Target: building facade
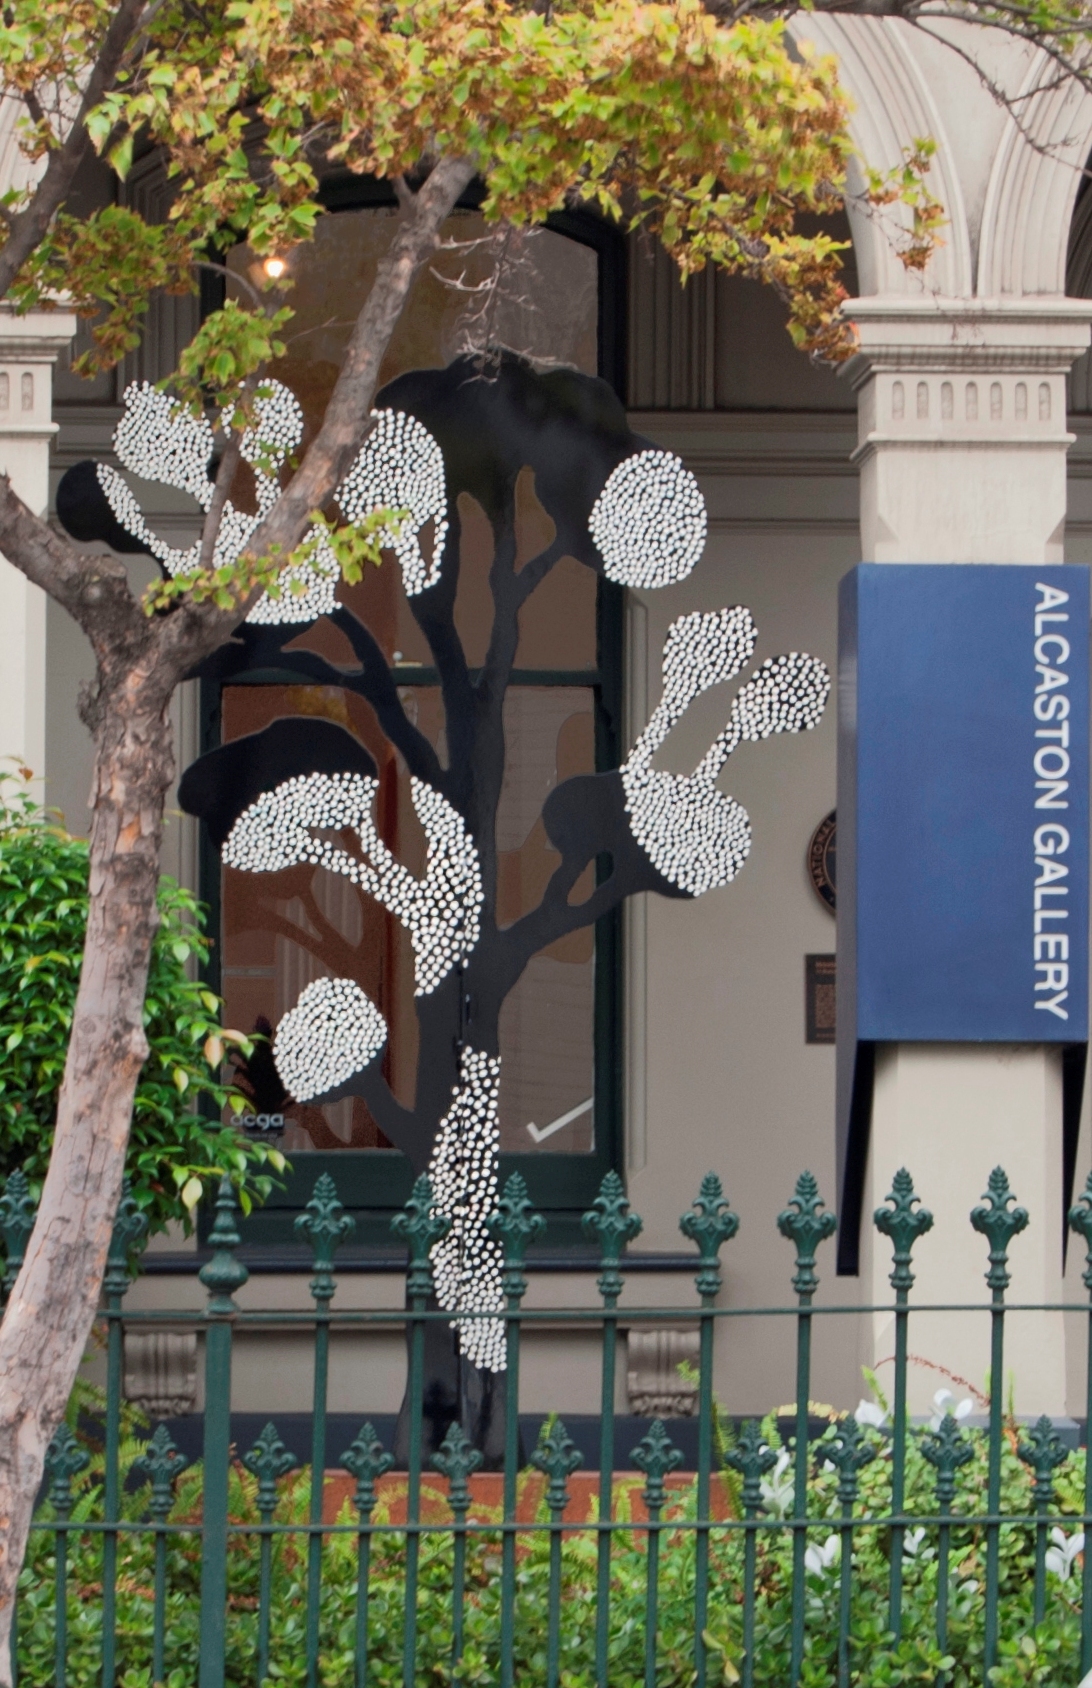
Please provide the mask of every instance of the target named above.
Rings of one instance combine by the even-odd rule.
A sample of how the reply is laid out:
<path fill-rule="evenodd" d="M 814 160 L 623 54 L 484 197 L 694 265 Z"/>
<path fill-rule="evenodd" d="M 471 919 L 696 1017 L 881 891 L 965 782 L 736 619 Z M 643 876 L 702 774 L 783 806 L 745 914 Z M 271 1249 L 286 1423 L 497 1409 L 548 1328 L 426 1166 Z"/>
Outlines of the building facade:
<path fill-rule="evenodd" d="M 1092 561 L 1092 204 L 1083 171 L 1092 149 L 1092 103 L 1017 44 L 965 28 L 950 41 L 888 21 L 805 16 L 792 25 L 795 36 L 839 57 L 861 160 L 892 170 L 923 135 L 938 143 L 930 182 L 949 219 L 924 275 L 899 261 L 899 217 L 850 197 L 845 268 L 860 351 L 840 374 L 811 366 L 791 347 L 778 299 L 755 285 L 706 272 L 681 289 L 663 252 L 561 219 L 529 257 L 530 316 L 501 325 L 509 344 L 605 376 L 624 399 L 634 432 L 679 456 L 699 480 L 710 519 L 704 558 L 684 582 L 555 611 L 507 726 L 534 780 L 549 783 L 630 745 L 657 701 L 663 639 L 677 616 L 739 603 L 750 607 L 761 636 L 756 656 L 804 649 L 837 671 L 837 583 L 857 563 L 1050 563 Z M 773 1223 L 804 1166 L 836 1207 L 836 1051 L 807 1025 L 836 948 L 836 925 L 809 872 L 810 841 L 837 801 L 834 705 L 814 733 L 738 752 L 730 789 L 750 813 L 755 847 L 737 881 L 693 903 L 642 895 L 577 953 L 553 957 L 508 1024 L 522 1088 L 502 1110 L 502 1148 L 541 1168 L 559 1224 L 532 1277 L 529 1305 L 596 1300 L 593 1272 L 572 1219 L 587 1202 L 580 1157 L 617 1165 L 643 1221 L 629 1294 L 648 1306 L 690 1300 L 679 1217 L 712 1167 L 744 1221 L 726 1256 L 724 1298 L 743 1307 L 786 1299 L 791 1253 Z M 905 1164 L 937 1223 L 917 1252 L 921 1300 L 980 1299 L 986 1256 L 966 1217 L 999 1162 L 1033 1220 L 1019 1244 L 1020 1300 L 1053 1303 L 1077 1286 L 1078 1260 L 1062 1266 L 1063 1054 L 1043 1045 L 910 1043 L 878 1049 L 864 1208 L 871 1213 Z M 164 375 L 199 322 L 200 299 L 154 301 L 143 346 L 115 373 L 82 383 L 67 368 L 76 323 L 64 314 L 0 319 L 0 454 L 23 496 L 41 509 L 65 468 L 88 457 L 107 461 L 127 384 Z M 4 751 L 27 761 L 74 832 L 85 830 L 91 753 L 75 707 L 91 654 L 65 613 L 1 565 Z M 211 867 L 196 824 L 172 800 L 164 868 L 216 900 L 227 1016 L 252 1021 L 317 974 Z M 308 410 L 338 359 L 336 316 L 382 243 L 388 207 L 339 201 L 298 297 L 308 335 L 283 377 Z M 1012 1318 L 1009 1350 L 1017 1410 L 1076 1415 L 1083 1383 L 1084 1330 L 1060 1313 Z M 717 1391 L 731 1412 L 763 1411 L 792 1396 L 791 1333 L 761 1320 L 738 1320 L 718 1333 Z M 360 1207 L 381 1209 L 391 1156 L 360 1114 L 291 1123 L 287 1146 L 302 1179 L 314 1154 L 361 1187 Z M 522 1383 L 527 1410 L 597 1411 L 599 1346 L 544 1327 L 527 1346 Z M 857 1401 L 862 1364 L 882 1369 L 893 1345 L 886 1315 L 832 1319 L 817 1354 L 813 1393 L 842 1407 Z M 290 1333 L 241 1344 L 234 1386 L 240 1410 L 307 1410 L 310 1379 Z M 942 1367 L 981 1386 L 988 1363 L 985 1321 L 937 1313 L 917 1324 L 913 1410 L 924 1410 Z M 277 696 L 224 696 L 192 681 L 175 700 L 179 765 L 278 712 Z M 404 1351 L 398 1333 L 334 1353 L 332 1410 L 394 1411 L 403 1390 Z M 429 279 L 412 305 L 390 371 L 446 363 L 466 326 L 457 297 Z M 248 1237 L 252 1305 L 307 1304 L 307 1273 L 274 1214 Z M 194 1250 L 165 1238 L 132 1299 L 146 1305 L 201 1305 Z M 400 1283 L 377 1233 L 360 1243 L 338 1293 L 345 1305 L 395 1305 Z M 631 1349 L 634 1397 L 671 1393 L 686 1323 L 665 1318 L 664 1334 Z M 848 1309 L 888 1300 L 886 1256 L 865 1245 L 857 1277 L 835 1277 L 833 1253 L 821 1266 L 824 1300 Z M 673 772 L 692 770 L 724 722 L 722 688 L 689 709 L 662 756 Z M 151 483 L 138 489 L 147 520 L 175 544 L 193 537 L 193 508 Z M 513 873 L 534 884 L 534 813 L 513 790 L 508 815 Z M 124 191 L 147 210 L 166 200 L 153 159 L 136 169 Z M 408 694 L 415 660 L 393 605 L 390 657 Z M 1081 1182 L 1092 1159 L 1085 1096 L 1076 1163 Z M 482 235 L 471 204 L 451 233 L 468 243 Z M 994 98 L 966 59 L 975 55 L 1012 103 Z M 345 934 L 357 914 L 322 910 Z M 428 688 L 419 683 L 413 706 L 428 720 Z M 85 203 L 108 189 L 88 171 Z M 5 186 L 16 154 L 0 140 Z M 152 578 L 152 563 L 133 558 L 134 578 Z"/>

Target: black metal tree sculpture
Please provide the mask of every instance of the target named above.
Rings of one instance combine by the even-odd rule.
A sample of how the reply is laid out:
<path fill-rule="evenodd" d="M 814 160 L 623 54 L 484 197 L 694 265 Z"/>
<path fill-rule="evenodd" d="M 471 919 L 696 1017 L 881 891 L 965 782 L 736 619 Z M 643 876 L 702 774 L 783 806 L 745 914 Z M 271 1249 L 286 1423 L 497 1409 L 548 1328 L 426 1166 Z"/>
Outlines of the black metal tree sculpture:
<path fill-rule="evenodd" d="M 318 535 L 295 594 L 264 598 L 209 666 L 222 681 L 264 668 L 360 695 L 410 772 L 412 804 L 428 841 L 425 874 L 416 878 L 386 847 L 375 818 L 378 765 L 356 736 L 334 722 L 291 716 L 209 752 L 188 769 L 179 788 L 182 806 L 204 820 L 225 864 L 257 876 L 294 866 L 340 874 L 407 928 L 413 948 L 419 1050 L 413 1103 L 399 1101 L 382 1069 L 388 1024 L 359 977 L 323 977 L 309 983 L 276 1029 L 271 1053 L 286 1093 L 300 1103 L 362 1097 L 385 1137 L 431 1178 L 437 1204 L 453 1222 L 432 1253 L 438 1302 L 453 1315 L 452 1333 L 432 1322 L 429 1367 L 449 1420 L 461 1414 L 478 1443 L 492 1453 L 505 1357 L 501 1320 L 458 1320 L 459 1311 L 503 1309 L 500 1248 L 486 1228 L 497 1199 L 500 1008 L 533 956 L 643 890 L 689 899 L 734 879 L 751 847 L 748 815 L 716 782 L 737 743 L 815 726 L 830 688 L 824 665 L 797 653 L 768 660 L 735 694 L 727 724 L 692 775 L 655 770 L 652 758 L 696 695 L 737 675 L 751 657 L 758 635 L 746 608 L 683 615 L 671 626 L 663 653 L 661 702 L 620 769 L 567 778 L 547 795 L 541 821 L 559 860 L 537 906 L 505 925 L 498 918 L 497 814 L 505 771 L 504 699 L 516 659 L 522 609 L 563 557 L 629 587 L 651 590 L 685 578 L 704 550 L 707 514 L 695 480 L 678 459 L 636 436 L 608 385 L 568 369 L 543 374 L 507 353 L 485 373 L 474 359 L 398 378 L 378 396 L 374 428 L 336 499 L 347 522 L 381 509 L 402 512 L 384 536 L 399 562 L 410 609 L 436 664 L 446 729 L 447 765 L 406 709 L 377 636 L 335 596 L 337 567 Z M 115 443 L 120 462 L 134 473 L 184 489 L 208 507 L 212 429 L 148 386 L 130 389 Z M 147 525 L 126 480 L 110 466 L 85 464 L 70 472 L 57 507 L 75 536 L 151 552 L 172 575 L 195 568 L 198 550 L 173 551 Z M 301 409 L 287 388 L 272 382 L 242 452 L 254 471 L 257 514 L 226 509 L 217 558 L 235 556 L 278 490 L 278 472 L 302 434 Z M 492 625 L 483 663 L 472 670 L 456 628 L 462 494 L 477 500 L 492 529 Z M 528 469 L 554 535 L 537 554 L 519 561 L 516 531 L 517 481 Z M 323 615 L 349 640 L 356 666 L 347 668 L 292 642 Z M 589 864 L 610 864 L 582 902 L 569 899 Z M 443 1411 L 431 1428 L 437 1440 L 446 1430 Z"/>

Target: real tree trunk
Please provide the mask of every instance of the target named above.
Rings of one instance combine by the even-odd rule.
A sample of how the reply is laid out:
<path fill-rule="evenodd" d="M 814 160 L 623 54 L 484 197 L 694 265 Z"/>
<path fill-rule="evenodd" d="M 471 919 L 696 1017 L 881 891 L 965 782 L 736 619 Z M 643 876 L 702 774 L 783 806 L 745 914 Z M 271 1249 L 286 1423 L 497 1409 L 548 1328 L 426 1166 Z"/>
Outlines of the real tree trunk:
<path fill-rule="evenodd" d="M 174 772 L 168 709 L 170 690 L 146 675 L 131 675 L 102 706 L 97 734 L 90 855 L 90 903 L 83 963 L 59 1104 L 53 1150 L 33 1233 L 0 1328 L 0 1686 L 11 1688 L 10 1632 L 16 1585 L 49 1442 L 64 1412 L 95 1318 L 114 1216 L 120 1195 L 135 1087 L 147 1053 L 142 1014 L 151 946 L 158 919 L 156 899 L 164 798 Z"/>
<path fill-rule="evenodd" d="M 177 680 L 228 637 L 237 616 L 178 609 L 153 632 L 129 594 L 123 568 L 67 551 L 0 478 L 4 548 L 11 561 L 66 608 L 89 635 L 99 661 L 99 683 L 85 714 L 96 743 L 90 862 L 90 904 L 82 970 L 58 1110 L 52 1155 L 33 1235 L 0 1328 L 0 1688 L 11 1688 L 10 1633 L 16 1586 L 49 1442 L 63 1415 L 94 1321 L 123 1174 L 135 1088 L 147 1051 L 142 1011 L 154 931 L 164 799 L 175 769 L 168 707 Z M 251 540 L 256 555 L 293 549 L 362 443 L 383 357 L 417 275 L 433 251 L 445 219 L 475 172 L 467 159 L 440 159 L 411 201 L 356 326 L 321 428 L 296 475 Z"/>

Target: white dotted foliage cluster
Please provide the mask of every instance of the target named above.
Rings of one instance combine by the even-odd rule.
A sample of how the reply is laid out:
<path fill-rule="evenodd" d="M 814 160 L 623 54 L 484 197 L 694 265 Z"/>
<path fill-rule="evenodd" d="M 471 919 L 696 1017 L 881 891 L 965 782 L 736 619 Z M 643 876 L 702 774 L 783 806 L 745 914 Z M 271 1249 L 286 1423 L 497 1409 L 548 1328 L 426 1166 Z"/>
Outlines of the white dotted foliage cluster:
<path fill-rule="evenodd" d="M 207 513 L 215 488 L 208 472 L 216 444 L 208 419 L 192 416 L 185 406 L 145 382 L 130 385 L 124 396 L 125 409 L 113 441 L 118 461 L 134 475 L 187 492 Z M 303 415 L 294 394 L 280 382 L 269 381 L 255 403 L 255 424 L 243 433 L 240 451 L 253 473 L 257 506 L 256 514 L 241 512 L 229 499 L 225 504 L 212 558 L 215 568 L 233 565 L 280 493 L 280 471 L 303 435 Z M 327 544 L 312 529 L 313 557 L 293 571 L 292 577 L 302 592 L 288 590 L 287 580 L 278 598 L 264 593 L 246 619 L 256 623 L 306 623 L 333 609 L 339 567 Z M 118 521 L 148 548 L 173 578 L 192 573 L 200 567 L 201 539 L 184 551 L 170 546 L 150 528 L 127 481 L 110 465 L 98 465 L 98 480 Z"/>
<path fill-rule="evenodd" d="M 625 458 L 611 474 L 593 506 L 588 527 L 602 558 L 607 578 L 633 588 L 655 589 L 685 579 L 702 555 L 707 531 L 706 505 L 695 478 L 676 455 L 662 450 L 646 450 Z"/>
<path fill-rule="evenodd" d="M 503 1311 L 502 1278 L 503 1254 L 500 1244 L 487 1233 L 487 1221 L 497 1206 L 498 1186 L 500 1058 L 467 1049 L 462 1050 L 460 1084 L 454 1088 L 452 1104 L 439 1127 L 429 1169 L 436 1205 L 453 1220 L 450 1231 L 431 1250 L 437 1298 L 441 1307 L 454 1313 L 467 1308 L 480 1312 Z M 504 1326 L 500 1320 L 479 1318 L 456 1321 L 462 1352 L 477 1366 L 496 1372 L 506 1369 Z"/>
<path fill-rule="evenodd" d="M 328 1093 L 360 1072 L 382 1051 L 387 1038 L 387 1025 L 381 1012 L 354 980 L 321 978 L 306 986 L 293 1009 L 282 1017 L 274 1037 L 273 1054 L 278 1073 L 291 1095 L 304 1102 Z"/>
<path fill-rule="evenodd" d="M 224 864 L 249 872 L 273 872 L 301 862 L 324 867 L 353 881 L 394 915 L 409 932 L 415 955 L 416 995 L 429 995 L 453 968 L 467 958 L 478 942 L 482 892 L 478 854 L 461 818 L 443 796 L 415 777 L 411 782 L 412 801 L 427 838 L 426 873 L 420 881 L 394 858 L 375 830 L 371 813 L 379 782 L 370 776 L 354 773 L 297 775 L 262 795 L 239 815 L 221 851 Z M 363 854 L 358 858 L 321 833 L 349 828 L 356 832 Z"/>
<path fill-rule="evenodd" d="M 374 427 L 336 495 L 345 519 L 356 524 L 375 511 L 385 509 L 408 512 L 408 517 L 390 524 L 379 532 L 382 544 L 393 549 L 399 560 L 407 596 L 414 596 L 439 582 L 447 527 L 447 497 L 443 457 L 437 441 L 417 419 L 399 411 L 373 411 Z M 434 524 L 431 560 L 427 563 L 420 547 L 419 532 L 430 519 Z"/>
<path fill-rule="evenodd" d="M 732 881 L 744 863 L 752 846 L 749 816 L 735 799 L 715 788 L 722 766 L 742 739 L 758 740 L 776 733 L 796 733 L 813 727 L 821 717 L 830 686 L 828 671 L 816 659 L 796 653 L 768 660 L 735 695 L 728 724 L 692 775 L 680 776 L 652 768 L 653 757 L 692 701 L 712 686 L 733 678 L 751 656 L 758 635 L 749 612 L 741 607 L 705 614 L 697 612 L 673 622 L 663 652 L 663 697 L 621 771 L 632 834 L 665 879 L 694 896 Z"/>
<path fill-rule="evenodd" d="M 591 511 L 589 526 L 609 578 L 630 587 L 651 589 L 685 579 L 701 556 L 707 532 L 705 503 L 695 478 L 672 452 L 650 449 L 627 456 L 610 474 Z M 439 582 L 448 525 L 445 467 L 438 443 L 421 421 L 401 411 L 373 410 L 373 428 L 334 498 L 351 524 L 385 508 L 399 513 L 378 535 L 398 556 L 407 595 L 415 596 Z M 206 513 L 214 496 L 209 471 L 216 443 L 210 422 L 145 382 L 130 385 L 124 396 L 125 411 L 113 439 L 118 461 L 133 475 L 187 492 Z M 303 438 L 303 412 L 290 389 L 270 379 L 255 404 L 256 422 L 243 436 L 240 453 L 254 474 L 257 510 L 249 515 L 226 503 L 212 556 L 217 568 L 233 564 L 279 495 L 281 470 Z M 339 571 L 335 557 L 319 531 L 311 529 L 311 560 L 295 566 L 277 598 L 265 593 L 247 619 L 258 624 L 301 624 L 333 611 Z M 111 465 L 99 465 L 98 478 L 116 518 L 175 577 L 194 572 L 200 564 L 200 540 L 184 550 L 170 546 L 151 529 L 130 486 Z M 423 554 L 419 534 L 430 520 L 434 524 L 430 558 Z"/>

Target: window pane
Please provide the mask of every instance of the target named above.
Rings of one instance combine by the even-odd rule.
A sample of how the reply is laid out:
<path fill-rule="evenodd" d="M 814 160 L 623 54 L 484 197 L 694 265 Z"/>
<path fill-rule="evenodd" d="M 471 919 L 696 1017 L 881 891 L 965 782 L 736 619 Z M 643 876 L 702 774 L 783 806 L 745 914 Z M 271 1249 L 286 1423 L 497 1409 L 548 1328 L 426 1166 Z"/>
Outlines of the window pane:
<path fill-rule="evenodd" d="M 500 1025 L 502 1072 L 500 1096 L 501 1149 L 505 1152 L 589 1152 L 593 1149 L 594 1039 L 594 928 L 585 928 L 558 941 L 533 959 L 502 1007 Z M 549 842 L 541 818 L 542 805 L 553 786 L 575 774 L 594 770 L 594 703 L 591 689 L 572 687 L 518 687 L 510 690 L 504 706 L 506 770 L 498 812 L 498 924 L 505 927 L 538 905 L 559 859 Z M 582 902 L 594 889 L 594 868 L 589 868 L 575 886 L 571 901 Z"/>
<path fill-rule="evenodd" d="M 594 250 L 545 228 L 505 240 L 476 211 L 458 210 L 444 223 L 443 244 L 419 277 L 381 367 L 380 386 L 411 369 L 442 368 L 462 353 L 501 344 L 544 365 L 567 365 L 597 374 L 598 258 Z M 397 211 L 383 207 L 320 216 L 313 239 L 289 254 L 289 273 L 294 283 L 284 300 L 296 312 L 287 332 L 288 354 L 269 368 L 297 394 L 311 430 L 317 426 L 337 375 L 354 322 L 397 228 Z M 260 261 L 243 245 L 229 255 L 229 268 L 260 285 L 264 279 Z"/>
<path fill-rule="evenodd" d="M 321 976 L 353 977 L 380 1008 L 391 1030 L 382 1069 L 397 1098 L 408 1106 L 413 1102 L 419 1053 L 412 950 L 404 928 L 351 882 L 322 868 L 300 865 L 274 874 L 222 871 L 222 984 L 227 1024 L 249 1031 L 278 1024 L 308 983 Z M 501 1147 L 504 1152 L 591 1152 L 593 1143 L 595 933 L 589 928 L 570 934 L 533 959 L 501 1010 Z M 497 814 L 498 924 L 506 927 L 537 906 L 560 859 L 546 836 L 540 813 L 546 796 L 560 780 L 594 769 L 594 694 L 588 686 L 523 686 L 510 689 L 504 709 L 506 772 Z M 222 694 L 222 735 L 225 742 L 260 730 L 277 718 L 300 715 L 332 719 L 355 734 L 377 760 L 379 772 L 376 825 L 387 848 L 416 876 L 424 873 L 426 840 L 411 804 L 409 776 L 400 757 L 387 745 L 366 702 L 338 687 L 226 686 Z M 348 1099 L 322 1108 L 257 1097 L 259 1111 L 285 1111 L 289 1120 L 284 1145 L 288 1152 L 389 1147 L 362 1099 Z M 445 758 L 442 705 L 437 687 L 402 687 L 405 710 Z M 594 869 L 589 867 L 571 894 L 576 904 L 593 890 Z"/>
<path fill-rule="evenodd" d="M 262 1020 L 274 1028 L 308 983 L 324 975 L 354 978 L 379 1007 L 390 1029 L 383 1074 L 400 1103 L 414 1102 L 419 1054 L 412 948 L 403 927 L 348 881 L 323 869 L 301 866 L 271 876 L 222 871 L 222 976 L 228 1024 L 250 1031 Z M 505 252 L 477 212 L 457 212 L 444 228 L 446 245 L 419 280 L 381 370 L 383 383 L 412 368 L 442 367 L 459 354 L 501 344 L 544 365 L 571 365 L 593 374 L 597 367 L 598 259 L 595 250 L 543 229 Z M 591 569 L 561 557 L 521 611 L 516 667 L 576 683 L 511 687 L 505 702 L 506 772 L 497 821 L 497 923 L 507 926 L 537 906 L 559 860 L 540 821 L 543 801 L 554 783 L 595 766 L 594 691 L 578 678 L 597 669 L 597 580 Z M 570 935 L 532 960 L 504 1004 L 499 1030 L 502 1070 L 500 1101 L 501 1146 L 505 1152 L 591 1152 L 594 1143 L 595 939 L 592 929 Z M 293 253 L 289 353 L 270 370 L 296 393 L 305 412 L 305 446 L 321 421 L 354 321 L 397 224 L 394 212 L 373 208 L 324 216 L 313 243 Z M 387 848 L 416 876 L 425 871 L 425 838 L 411 804 L 409 774 L 363 699 L 340 687 L 233 685 L 222 691 L 223 741 L 261 730 L 278 717 L 311 715 L 339 722 L 364 743 L 379 767 L 376 826 Z M 390 553 L 355 586 L 340 586 L 339 597 L 371 631 L 387 660 L 411 679 L 414 665 L 432 667 L 432 653 L 413 616 L 397 561 Z M 480 504 L 464 493 L 458 503 L 460 544 L 455 626 L 471 669 L 483 663 L 492 630 L 493 529 Z M 389 1146 L 362 1099 L 321 1108 L 289 1104 L 285 1149 L 296 1156 L 311 1149 L 371 1149 Z M 516 567 L 522 568 L 554 541 L 555 526 L 537 499 L 529 467 L 515 481 Z M 448 754 L 440 690 L 431 684 L 400 687 L 403 704 L 447 764 Z M 356 665 L 346 636 L 324 618 L 285 648 L 316 650 L 335 664 Z M 237 248 L 228 262 L 240 275 L 259 268 L 247 248 Z M 577 902 L 593 890 L 594 869 L 588 869 L 572 895 Z M 268 1098 L 259 1111 L 283 1111 Z"/>

